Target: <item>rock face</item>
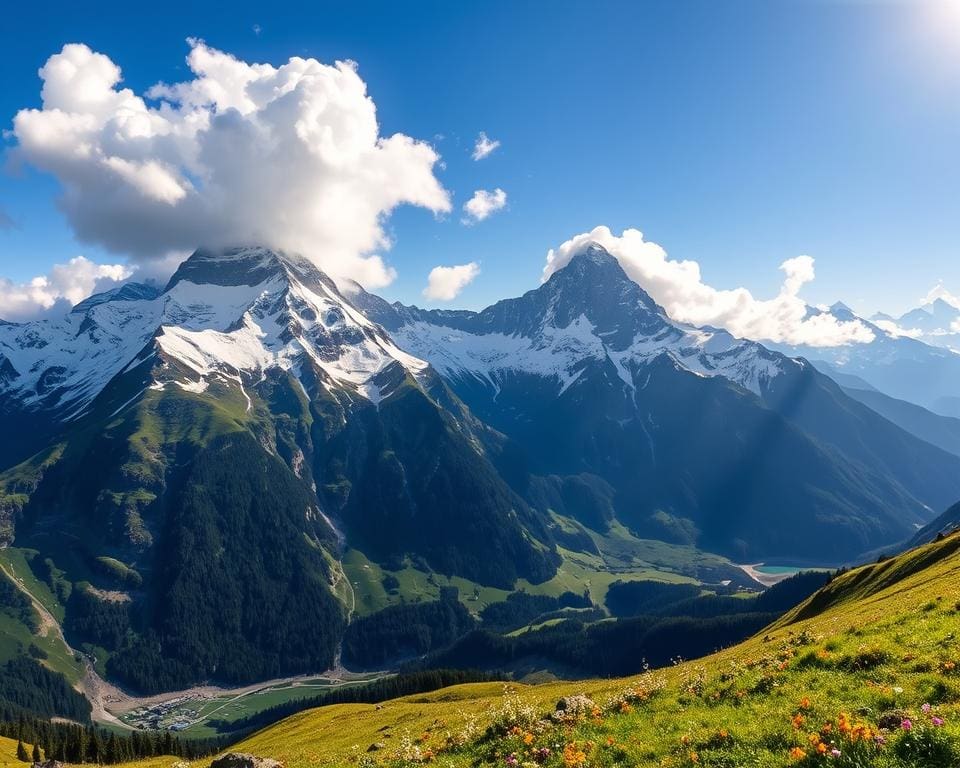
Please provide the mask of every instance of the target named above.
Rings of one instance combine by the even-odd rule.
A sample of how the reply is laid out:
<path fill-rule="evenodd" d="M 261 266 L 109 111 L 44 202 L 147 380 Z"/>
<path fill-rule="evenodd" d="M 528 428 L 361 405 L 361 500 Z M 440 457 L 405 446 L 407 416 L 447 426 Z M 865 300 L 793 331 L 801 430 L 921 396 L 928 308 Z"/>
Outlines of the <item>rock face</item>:
<path fill-rule="evenodd" d="M 242 753 L 230 752 L 218 757 L 211 762 L 210 768 L 283 768 L 283 763 L 271 758 L 263 758 L 247 753 Z"/>

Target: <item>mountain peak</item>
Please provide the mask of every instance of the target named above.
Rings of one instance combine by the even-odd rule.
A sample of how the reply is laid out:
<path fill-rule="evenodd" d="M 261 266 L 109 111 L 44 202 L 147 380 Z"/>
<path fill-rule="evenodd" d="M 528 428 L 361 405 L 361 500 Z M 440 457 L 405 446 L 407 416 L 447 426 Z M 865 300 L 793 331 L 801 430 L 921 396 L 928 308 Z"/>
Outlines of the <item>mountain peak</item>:
<path fill-rule="evenodd" d="M 301 256 L 261 246 L 235 246 L 219 249 L 199 248 L 180 265 L 164 289 L 165 294 L 182 281 L 200 285 L 239 286 L 256 286 L 272 278 L 292 273 L 301 281 L 308 285 L 323 283 L 336 291 L 334 282 L 312 262 Z"/>
<path fill-rule="evenodd" d="M 595 241 L 590 241 L 585 248 L 576 254 L 571 260 L 580 259 L 586 259 L 598 264 L 607 264 L 616 261 L 615 257 L 605 248 L 599 243 Z"/>
<path fill-rule="evenodd" d="M 91 295 L 74 306 L 70 312 L 81 314 L 88 311 L 94 307 L 108 302 L 119 301 L 132 301 L 151 300 L 159 296 L 160 290 L 157 286 L 144 283 L 130 282 L 107 291 Z"/>
<path fill-rule="evenodd" d="M 841 301 L 838 301 L 829 307 L 829 313 L 839 320 L 844 321 L 848 321 L 856 319 L 856 315 L 850 307 Z"/>
<path fill-rule="evenodd" d="M 165 288 L 166 293 L 182 281 L 198 284 L 212 284 L 224 286 L 256 285 L 277 274 L 282 270 L 280 255 L 271 249 L 260 247 L 231 247 L 222 249 L 199 248 L 179 266 Z"/>

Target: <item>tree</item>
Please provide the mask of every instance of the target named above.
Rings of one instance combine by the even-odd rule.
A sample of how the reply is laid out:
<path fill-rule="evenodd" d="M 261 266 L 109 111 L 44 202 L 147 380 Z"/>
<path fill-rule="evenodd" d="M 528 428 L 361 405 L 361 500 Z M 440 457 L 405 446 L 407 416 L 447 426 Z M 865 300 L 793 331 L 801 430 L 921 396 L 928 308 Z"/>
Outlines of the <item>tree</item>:
<path fill-rule="evenodd" d="M 30 762 L 30 758 L 27 751 L 25 746 L 22 741 L 23 740 L 18 740 L 16 752 L 17 759 L 22 762 Z"/>
<path fill-rule="evenodd" d="M 40 748 L 38 743 L 33 744 L 32 756 L 32 760 L 34 763 L 38 763 L 42 761 L 42 757 Z"/>

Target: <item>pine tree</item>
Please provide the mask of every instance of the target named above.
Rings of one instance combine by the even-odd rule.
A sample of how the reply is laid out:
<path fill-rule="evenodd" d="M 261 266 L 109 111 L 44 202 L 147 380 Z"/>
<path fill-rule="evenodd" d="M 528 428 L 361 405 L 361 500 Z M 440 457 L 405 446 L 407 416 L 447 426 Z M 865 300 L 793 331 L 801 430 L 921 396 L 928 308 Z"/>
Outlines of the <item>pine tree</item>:
<path fill-rule="evenodd" d="M 22 741 L 23 740 L 18 740 L 16 752 L 17 759 L 22 762 L 29 762 L 30 760 L 27 750 Z"/>
<path fill-rule="evenodd" d="M 121 762 L 122 757 L 117 737 L 115 733 L 111 733 L 107 741 L 105 753 L 105 762 L 108 764 L 115 764 Z"/>
<path fill-rule="evenodd" d="M 34 743 L 33 748 L 32 755 L 32 759 L 34 763 L 38 763 L 42 761 L 42 757 L 40 748 L 38 743 Z"/>

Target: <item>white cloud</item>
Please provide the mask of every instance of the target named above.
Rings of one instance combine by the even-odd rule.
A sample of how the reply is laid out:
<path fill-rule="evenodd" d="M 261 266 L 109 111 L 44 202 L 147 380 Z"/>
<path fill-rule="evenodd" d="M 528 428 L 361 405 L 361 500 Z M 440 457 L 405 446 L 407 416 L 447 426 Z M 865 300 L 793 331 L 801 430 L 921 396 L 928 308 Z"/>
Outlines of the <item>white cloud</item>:
<path fill-rule="evenodd" d="M 483 220 L 506 206 L 507 195 L 504 190 L 497 188 L 491 192 L 483 189 L 476 190 L 470 200 L 462 207 L 467 216 L 461 221 L 465 224 L 472 224 Z"/>
<path fill-rule="evenodd" d="M 894 320 L 875 319 L 871 322 L 894 338 L 906 337 L 914 339 L 921 339 L 924 335 L 923 330 L 918 328 L 909 329 L 900 327 Z"/>
<path fill-rule="evenodd" d="M 932 288 L 921 301 L 921 305 L 925 306 L 931 304 L 938 299 L 941 299 L 956 309 L 960 309 L 960 299 L 948 291 L 943 285 L 942 281 L 938 281 L 937 285 Z"/>
<path fill-rule="evenodd" d="M 432 269 L 428 277 L 428 284 L 422 293 L 428 299 L 434 301 L 450 301 L 457 297 L 466 286 L 475 279 L 480 272 L 479 266 L 475 261 L 466 264 L 453 266 L 437 266 Z"/>
<path fill-rule="evenodd" d="M 472 156 L 473 161 L 478 161 L 487 157 L 500 147 L 501 141 L 488 138 L 485 132 L 481 131 L 475 143 Z"/>
<path fill-rule="evenodd" d="M 798 295 L 801 288 L 814 278 L 814 260 L 808 256 L 797 256 L 779 265 L 786 275 L 778 296 L 767 300 L 756 299 L 746 288 L 719 290 L 703 282 L 698 262 L 671 260 L 659 244 L 644 240 L 642 232 L 629 228 L 618 237 L 603 225 L 590 232 L 578 235 L 548 253 L 543 280 L 564 266 L 591 242 L 597 242 L 618 259 L 625 272 L 648 292 L 674 319 L 684 322 L 725 328 L 738 337 L 815 346 L 832 346 L 870 342 L 875 336 L 861 321 L 840 321 L 828 314 L 808 315 L 807 304 Z"/>
<path fill-rule="evenodd" d="M 391 246 L 383 223 L 397 205 L 410 204 L 438 213 L 450 211 L 450 197 L 433 172 L 440 157 L 430 145 L 402 134 L 380 137 L 375 107 L 353 62 L 324 63 L 295 56 L 281 66 L 247 63 L 193 39 L 187 61 L 193 77 L 182 83 L 156 85 L 141 96 L 121 86 L 121 69 L 107 57 L 81 44 L 68 44 L 42 67 L 42 109 L 23 109 L 15 116 L 13 132 L 20 157 L 57 177 L 64 190 L 59 204 L 79 238 L 145 262 L 188 252 L 198 246 L 260 243 L 305 254 L 334 275 L 351 277 L 370 287 L 383 286 L 395 275 L 376 252 Z"/>
<path fill-rule="evenodd" d="M 82 256 L 77 256 L 65 264 L 54 265 L 48 275 L 37 276 L 25 283 L 15 283 L 0 277 L 0 318 L 10 321 L 21 321 L 35 318 L 58 307 L 66 309 L 94 293 L 106 290 L 129 278 L 134 271 L 130 266 L 119 264 L 97 264 Z"/>

